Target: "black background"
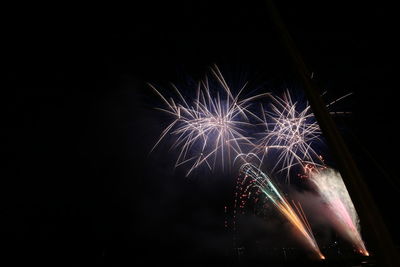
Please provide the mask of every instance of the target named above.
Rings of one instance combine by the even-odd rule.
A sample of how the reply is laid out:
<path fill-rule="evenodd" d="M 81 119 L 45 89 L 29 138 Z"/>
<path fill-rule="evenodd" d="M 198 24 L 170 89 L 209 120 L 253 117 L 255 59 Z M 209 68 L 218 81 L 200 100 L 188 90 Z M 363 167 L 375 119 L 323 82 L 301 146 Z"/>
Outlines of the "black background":
<path fill-rule="evenodd" d="M 166 120 L 151 108 L 160 103 L 145 83 L 150 82 L 165 87 L 171 82 L 179 84 L 188 77 L 199 78 L 213 62 L 218 64 L 231 80 L 248 78 L 257 85 L 271 87 L 297 84 L 289 59 L 268 18 L 264 2 L 190 1 L 179 3 L 136 2 L 115 9 L 108 6 L 52 5 L 10 6 L 3 9 L 7 15 L 2 28 L 2 49 L 5 80 L 1 93 L 1 135 L 3 156 L 0 181 L 1 211 L 1 241 L 7 248 L 1 252 L 16 262 L 20 261 L 75 265 L 96 264 L 113 265 L 149 261 L 172 262 L 229 261 L 234 259 L 225 256 L 230 237 L 225 233 L 223 207 L 232 202 L 233 184 L 228 175 L 196 175 L 186 179 L 180 170 L 173 171 L 174 155 L 167 152 L 168 146 L 161 146 L 154 154 L 148 155 Z M 396 8 L 381 2 L 355 4 L 333 1 L 321 3 L 279 1 L 278 8 L 307 64 L 333 98 L 354 91 L 347 107 L 353 115 L 341 121 L 341 129 L 395 240 L 399 245 L 398 210 L 399 179 L 398 174 L 398 101 Z"/>

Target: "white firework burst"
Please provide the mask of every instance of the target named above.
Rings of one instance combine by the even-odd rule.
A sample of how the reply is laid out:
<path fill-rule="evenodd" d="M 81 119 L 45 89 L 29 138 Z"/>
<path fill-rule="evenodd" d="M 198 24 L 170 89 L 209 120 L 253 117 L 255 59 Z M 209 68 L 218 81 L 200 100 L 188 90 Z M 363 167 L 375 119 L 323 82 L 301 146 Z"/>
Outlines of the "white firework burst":
<path fill-rule="evenodd" d="M 278 154 L 273 171 L 286 172 L 288 180 L 289 178 L 290 170 L 295 166 L 305 167 L 307 164 L 318 165 L 323 164 L 322 160 L 320 156 L 313 147 L 315 143 L 319 141 L 321 136 L 321 131 L 308 103 L 303 104 L 293 101 L 290 94 L 287 90 L 282 97 L 283 98 L 272 96 L 272 102 L 267 112 L 262 108 L 263 120 L 263 124 L 266 130 L 261 134 L 261 138 L 257 144 L 256 149 L 261 152 L 263 159 L 269 153 L 275 150 Z"/>
<path fill-rule="evenodd" d="M 187 172 L 187 176 L 196 168 L 202 165 L 206 165 L 211 171 L 215 166 L 219 158 L 223 169 L 226 164 L 231 164 L 231 160 L 237 155 L 242 153 L 242 145 L 252 145 L 251 138 L 247 136 L 245 127 L 251 127 L 250 117 L 258 118 L 249 109 L 252 100 L 269 94 L 265 93 L 242 99 L 240 96 L 246 85 L 246 83 L 235 96 L 220 71 L 216 66 L 211 68 L 211 73 L 215 79 L 214 83 L 207 77 L 198 83 L 195 89 L 197 95 L 193 98 L 185 98 L 175 85 L 172 86 L 178 98 L 165 98 L 154 86 L 150 85 L 152 88 L 160 97 L 167 107 L 158 109 L 172 116 L 173 121 L 165 128 L 152 150 L 156 147 L 167 134 L 174 136 L 175 141 L 170 149 L 177 149 L 179 153 L 175 166 L 186 164 L 190 166 Z"/>

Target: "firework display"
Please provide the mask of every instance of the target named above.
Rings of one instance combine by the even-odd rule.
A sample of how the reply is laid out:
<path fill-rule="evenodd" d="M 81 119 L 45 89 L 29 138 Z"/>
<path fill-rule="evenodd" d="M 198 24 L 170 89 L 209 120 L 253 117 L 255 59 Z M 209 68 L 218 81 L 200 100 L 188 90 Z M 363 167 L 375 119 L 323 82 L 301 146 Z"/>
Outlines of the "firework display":
<path fill-rule="evenodd" d="M 233 91 L 216 65 L 210 69 L 211 77 L 207 76 L 190 89 L 196 96 L 188 97 L 174 85 L 171 86 L 176 97 L 168 97 L 153 85 L 149 85 L 161 99 L 165 107 L 157 108 L 172 119 L 163 130 L 152 151 L 167 137 L 173 139 L 171 149 L 177 153 L 176 166 L 186 167 L 186 177 L 202 166 L 212 171 L 218 168 L 232 170 L 236 162 L 240 162 L 239 172 L 247 179 L 252 180 L 245 187 L 243 195 L 247 197 L 255 190 L 265 197 L 289 223 L 309 250 L 313 251 L 320 259 L 326 259 L 319 247 L 300 203 L 289 200 L 266 173 L 266 171 L 278 178 L 282 173 L 288 183 L 291 177 L 307 177 L 309 182 L 316 190 L 320 197 L 329 208 L 335 229 L 356 248 L 358 252 L 365 256 L 369 254 L 361 237 L 358 216 L 347 190 L 339 174 L 330 169 L 323 159 L 322 152 L 318 150 L 319 144 L 323 143 L 322 133 L 315 119 L 308 102 L 296 101 L 288 90 L 280 97 L 267 92 L 247 97 L 243 97 L 246 84 Z M 244 208 L 244 199 L 235 199 L 235 215 L 237 207 Z M 350 95 L 350 93 L 327 104 L 327 108 Z M 256 101 L 261 105 L 261 112 L 255 112 Z M 342 114 L 346 112 L 330 112 L 334 114 Z M 232 228 L 236 229 L 236 220 Z M 243 182 L 239 188 L 243 189 Z"/>

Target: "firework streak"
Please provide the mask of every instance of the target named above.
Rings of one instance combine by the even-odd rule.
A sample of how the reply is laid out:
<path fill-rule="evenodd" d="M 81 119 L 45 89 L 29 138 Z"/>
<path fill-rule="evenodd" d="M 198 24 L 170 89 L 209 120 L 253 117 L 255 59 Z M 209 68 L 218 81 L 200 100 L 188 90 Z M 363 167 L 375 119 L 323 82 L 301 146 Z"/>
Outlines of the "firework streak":
<path fill-rule="evenodd" d="M 249 163 L 244 163 L 241 168 L 241 172 L 247 177 L 251 177 L 255 182 L 255 186 L 257 186 L 261 191 L 273 204 L 277 209 L 293 226 L 298 232 L 308 246 L 313 251 L 318 255 L 320 259 L 325 259 L 318 246 L 314 237 L 310 226 L 307 221 L 301 206 L 294 203 L 295 210 L 292 207 L 282 194 L 272 182 L 270 178 L 258 168 L 253 165 Z"/>
<path fill-rule="evenodd" d="M 308 175 L 311 181 L 331 211 L 334 217 L 333 224 L 337 231 L 346 239 L 350 241 L 358 252 L 367 257 L 369 254 L 361 237 L 359 221 L 358 216 L 342 178 L 339 173 L 331 169 L 326 169 L 324 170 L 314 170 Z"/>

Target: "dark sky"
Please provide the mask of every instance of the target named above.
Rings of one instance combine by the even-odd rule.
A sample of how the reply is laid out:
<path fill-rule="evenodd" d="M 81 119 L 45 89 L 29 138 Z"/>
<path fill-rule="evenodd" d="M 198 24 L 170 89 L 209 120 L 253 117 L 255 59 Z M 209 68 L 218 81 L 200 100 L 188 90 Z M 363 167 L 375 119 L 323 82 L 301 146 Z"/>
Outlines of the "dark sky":
<path fill-rule="evenodd" d="M 187 180 L 181 170 L 173 171 L 174 155 L 168 152 L 168 146 L 161 147 L 153 155 L 148 153 L 162 129 L 164 118 L 151 108 L 159 101 L 145 84 L 149 82 L 166 87 L 170 81 L 181 85 L 190 77 L 197 79 L 215 62 L 233 80 L 247 78 L 257 85 L 273 87 L 298 84 L 288 56 L 267 16 L 264 2 L 190 1 L 180 4 L 135 1 L 131 6 L 113 8 L 106 6 L 10 6 L 4 9 L 8 16 L 2 30 L 2 64 L 5 68 L 1 96 L 1 133 L 3 160 L 0 190 L 1 202 L 1 241 L 9 248 L 3 252 L 15 259 L 73 264 L 92 263 L 114 265 L 147 261 L 194 262 L 210 259 L 223 259 L 232 242 L 223 227 L 223 207 L 232 203 L 233 186 L 232 175 L 210 175 L 198 174 Z M 352 111 L 351 117 L 337 121 L 395 240 L 399 244 L 398 220 L 392 213 L 398 209 L 400 188 L 396 153 L 399 149 L 397 129 L 398 116 L 397 93 L 397 33 L 395 8 L 382 3 L 350 5 L 336 1 L 320 3 L 294 3 L 279 0 L 278 8 L 307 64 L 332 98 L 354 91 L 345 108 Z"/>

